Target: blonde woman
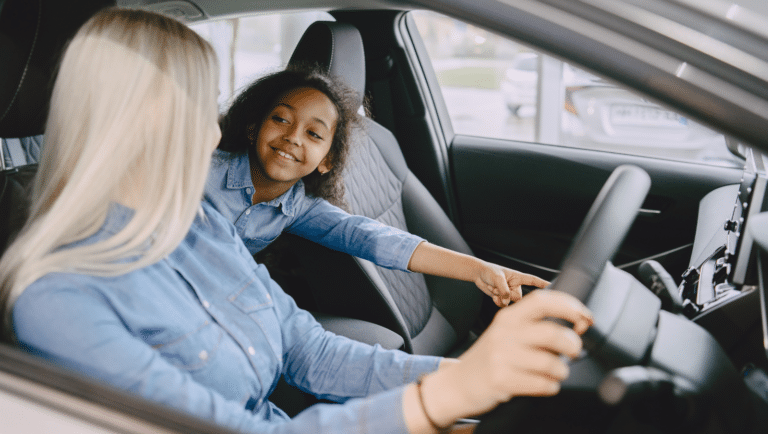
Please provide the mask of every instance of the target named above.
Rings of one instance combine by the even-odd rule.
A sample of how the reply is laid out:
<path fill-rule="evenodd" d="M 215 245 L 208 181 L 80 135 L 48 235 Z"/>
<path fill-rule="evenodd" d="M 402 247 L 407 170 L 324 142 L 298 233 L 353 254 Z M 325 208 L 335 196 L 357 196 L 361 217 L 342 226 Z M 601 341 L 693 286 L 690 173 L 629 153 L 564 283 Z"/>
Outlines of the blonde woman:
<path fill-rule="evenodd" d="M 592 320 L 583 305 L 563 294 L 540 291 L 501 311 L 485 334 L 458 361 L 406 354 L 360 343 L 324 331 L 311 315 L 301 309 L 270 279 L 264 267 L 255 263 L 230 223 L 201 200 L 210 156 L 219 139 L 216 108 L 216 63 L 210 46 L 189 29 L 174 20 L 146 12 L 108 8 L 89 20 L 70 43 L 60 66 L 48 120 L 44 153 L 35 187 L 30 220 L 0 263 L 5 336 L 43 357 L 142 396 L 242 432 L 394 432 L 427 433 L 452 424 L 456 419 L 485 412 L 516 395 L 552 395 L 568 371 L 558 354 L 573 356 L 580 350 L 580 334 Z M 344 405 L 315 405 L 292 419 L 267 399 L 280 376 L 303 390 Z M 559 316 L 575 324 L 573 331 L 542 319 Z"/>

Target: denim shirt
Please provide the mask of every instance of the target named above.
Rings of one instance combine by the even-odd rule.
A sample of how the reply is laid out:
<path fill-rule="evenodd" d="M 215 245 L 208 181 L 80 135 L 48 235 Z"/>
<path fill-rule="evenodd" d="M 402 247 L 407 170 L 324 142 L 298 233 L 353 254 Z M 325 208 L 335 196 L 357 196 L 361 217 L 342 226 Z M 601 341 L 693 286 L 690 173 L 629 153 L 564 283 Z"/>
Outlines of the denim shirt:
<path fill-rule="evenodd" d="M 215 207 L 226 218 L 233 223 L 251 254 L 257 253 L 272 242 L 284 231 L 297 235 L 332 249 L 371 261 L 382 267 L 406 271 L 413 251 L 423 239 L 419 237 L 362 216 L 351 215 L 323 199 L 306 196 L 301 180 L 285 193 L 269 202 L 252 204 L 254 188 L 251 178 L 248 153 L 232 153 L 216 150 L 213 156 L 205 191 L 205 200 Z"/>
<path fill-rule="evenodd" d="M 206 204 L 202 204 L 205 216 L 198 216 L 183 242 L 167 257 L 149 266 L 113 278 L 71 273 L 50 273 L 37 280 L 20 295 L 13 307 L 14 330 L 19 343 L 32 352 L 126 390 L 236 430 L 249 433 L 318 432 L 407 432 L 402 413 L 402 386 L 437 368 L 440 358 L 414 355 L 364 344 L 323 330 L 309 313 L 301 309 L 270 278 L 265 267 L 255 262 L 230 223 Z M 267 399 L 281 375 L 293 386 L 341 404 L 315 405 L 291 419 Z M 115 204 L 101 230 L 88 240 L 108 238 L 129 221 L 133 210 Z"/>

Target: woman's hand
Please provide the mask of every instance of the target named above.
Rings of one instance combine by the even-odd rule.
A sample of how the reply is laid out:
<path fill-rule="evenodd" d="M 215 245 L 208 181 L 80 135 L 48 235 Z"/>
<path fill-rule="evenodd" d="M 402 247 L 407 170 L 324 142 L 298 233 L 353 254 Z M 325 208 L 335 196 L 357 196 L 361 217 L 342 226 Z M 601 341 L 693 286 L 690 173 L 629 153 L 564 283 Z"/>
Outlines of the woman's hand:
<path fill-rule="evenodd" d="M 457 419 L 485 413 L 516 396 L 550 396 L 559 393 L 560 383 L 570 375 L 566 359 L 576 357 L 582 349 L 581 336 L 593 322 L 591 314 L 582 303 L 566 293 L 544 290 L 537 290 L 524 297 L 518 303 L 500 310 L 487 330 L 478 339 L 473 346 L 454 363 L 444 363 L 439 370 L 425 378 L 422 385 L 422 396 L 428 416 L 441 426 L 448 426 Z M 574 324 L 573 329 L 552 322 L 546 318 L 562 318 Z"/>
<path fill-rule="evenodd" d="M 521 285 L 525 285 L 534 286 L 538 288 L 543 288 L 547 286 L 549 282 L 533 275 L 520 272 L 483 261 L 478 270 L 477 276 L 474 281 L 478 288 L 486 294 L 492 297 L 495 304 L 500 307 L 508 306 L 511 302 L 522 299 L 522 290 Z"/>

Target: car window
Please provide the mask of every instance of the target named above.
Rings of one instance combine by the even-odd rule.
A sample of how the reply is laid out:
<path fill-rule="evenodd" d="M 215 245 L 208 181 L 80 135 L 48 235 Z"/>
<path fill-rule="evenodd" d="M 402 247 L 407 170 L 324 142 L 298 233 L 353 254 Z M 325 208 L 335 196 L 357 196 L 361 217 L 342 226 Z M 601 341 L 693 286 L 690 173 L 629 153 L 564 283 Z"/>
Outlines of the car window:
<path fill-rule="evenodd" d="M 228 106 L 234 96 L 252 81 L 262 76 L 285 67 L 296 45 L 307 27 L 317 20 L 336 21 L 330 14 L 319 11 L 278 14 L 266 14 L 194 23 L 190 26 L 213 45 L 218 57 L 220 66 L 219 89 L 219 105 L 222 110 Z"/>
<path fill-rule="evenodd" d="M 620 153 L 727 166 L 741 166 L 744 162 L 728 150 L 724 136 L 599 77 L 531 49 L 524 45 L 454 19 L 430 12 L 413 11 L 413 17 L 426 48 L 439 82 L 454 132 L 460 134 L 566 146 Z"/>

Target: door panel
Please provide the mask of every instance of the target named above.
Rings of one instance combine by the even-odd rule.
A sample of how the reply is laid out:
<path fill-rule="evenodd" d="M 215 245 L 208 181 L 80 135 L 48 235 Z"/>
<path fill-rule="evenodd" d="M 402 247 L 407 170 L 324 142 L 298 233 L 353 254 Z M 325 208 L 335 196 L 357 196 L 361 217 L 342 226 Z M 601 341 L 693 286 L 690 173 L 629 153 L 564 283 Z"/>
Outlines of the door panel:
<path fill-rule="evenodd" d="M 652 187 L 643 208 L 660 212 L 639 216 L 614 261 L 618 266 L 672 251 L 658 259 L 676 279 L 686 268 L 695 231 L 699 202 L 704 195 L 719 186 L 738 183 L 741 176 L 741 169 L 713 166 L 556 146 L 456 135 L 452 141 L 450 153 L 456 203 L 464 237 L 479 256 L 545 275 L 545 270 L 557 270 L 574 236 L 598 192 L 614 168 L 622 164 L 634 164 L 646 170 L 652 178 Z"/>

